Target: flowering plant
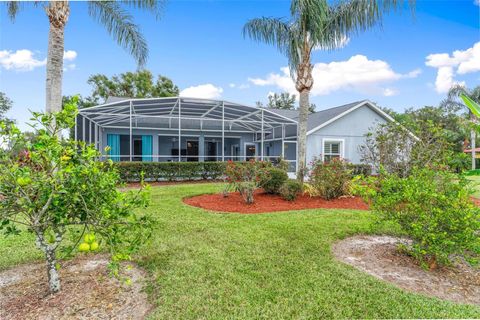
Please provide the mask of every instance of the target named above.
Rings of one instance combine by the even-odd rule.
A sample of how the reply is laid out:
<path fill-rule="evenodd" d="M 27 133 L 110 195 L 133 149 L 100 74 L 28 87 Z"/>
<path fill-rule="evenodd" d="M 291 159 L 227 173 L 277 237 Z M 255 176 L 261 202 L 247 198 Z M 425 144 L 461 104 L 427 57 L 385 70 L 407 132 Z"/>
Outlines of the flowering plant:
<path fill-rule="evenodd" d="M 265 171 L 273 165 L 269 162 L 251 160 L 245 163 L 241 163 L 230 161 L 227 164 L 225 175 L 225 181 L 228 183 L 224 192 L 225 196 L 229 190 L 239 191 L 246 203 L 254 203 L 254 191 L 259 188 L 263 176 L 267 173 Z"/>

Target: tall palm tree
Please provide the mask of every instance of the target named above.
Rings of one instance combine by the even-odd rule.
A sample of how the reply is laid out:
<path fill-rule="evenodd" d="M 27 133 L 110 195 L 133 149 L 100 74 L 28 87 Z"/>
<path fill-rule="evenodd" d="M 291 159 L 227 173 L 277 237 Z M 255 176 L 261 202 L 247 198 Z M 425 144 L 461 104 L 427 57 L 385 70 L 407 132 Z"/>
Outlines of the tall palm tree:
<path fill-rule="evenodd" d="M 477 118 L 467 107 L 464 103 L 464 101 L 459 97 L 463 94 L 475 101 L 480 101 L 480 86 L 470 89 L 460 84 L 454 84 L 450 89 L 447 94 L 447 98 L 441 102 L 441 105 L 452 109 L 452 111 L 468 110 L 469 116 L 472 122 L 475 123 L 477 122 Z M 470 146 L 472 151 L 471 154 L 471 166 L 472 170 L 476 170 L 476 132 L 474 128 L 471 128 L 470 133 Z"/>
<path fill-rule="evenodd" d="M 148 57 L 148 46 L 139 28 L 133 21 L 133 17 L 126 11 L 124 7 L 129 7 L 144 10 L 154 14 L 157 19 L 159 16 L 164 2 L 153 0 L 126 0 L 124 1 L 88 1 L 88 12 L 91 17 L 105 27 L 108 32 L 120 46 L 126 49 L 136 60 L 140 68 L 144 65 Z M 60 111 L 62 107 L 62 88 L 63 66 L 64 44 L 64 30 L 70 14 L 70 6 L 69 1 L 35 1 L 34 6 L 43 8 L 49 20 L 50 25 L 48 43 L 48 50 L 46 72 L 46 112 L 52 112 Z M 14 1 L 9 1 L 5 3 L 9 17 L 13 22 L 25 3 Z"/>
<path fill-rule="evenodd" d="M 276 46 L 281 53 L 287 56 L 289 62 L 290 72 L 295 82 L 296 89 L 299 93 L 299 107 L 300 111 L 298 127 L 298 153 L 297 158 L 298 164 L 297 179 L 303 183 L 306 168 L 306 141 L 308 109 L 310 105 L 309 100 L 309 95 L 314 82 L 312 75 L 311 53 L 315 49 L 331 50 L 339 48 L 347 37 L 368 29 L 380 23 L 383 14 L 402 5 L 403 0 L 359 0 L 341 1 L 333 5 L 329 5 L 326 0 L 292 0 L 290 8 L 290 19 L 263 17 L 250 20 L 244 25 L 243 34 L 257 41 Z M 409 1 L 414 4 L 414 0 Z"/>

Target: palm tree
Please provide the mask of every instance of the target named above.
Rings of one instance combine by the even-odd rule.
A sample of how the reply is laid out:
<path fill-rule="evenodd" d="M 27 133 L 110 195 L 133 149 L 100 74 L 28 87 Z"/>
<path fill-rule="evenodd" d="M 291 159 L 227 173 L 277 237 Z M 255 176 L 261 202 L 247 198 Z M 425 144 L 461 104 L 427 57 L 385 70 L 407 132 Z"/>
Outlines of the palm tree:
<path fill-rule="evenodd" d="M 332 50 L 341 47 L 347 37 L 368 29 L 380 23 L 383 14 L 402 5 L 403 0 L 357 0 L 343 1 L 331 6 L 324 0 L 292 0 L 290 8 L 291 19 L 287 20 L 280 18 L 263 17 L 250 20 L 244 25 L 243 34 L 257 41 L 276 46 L 281 53 L 287 56 L 289 62 L 290 72 L 295 82 L 296 89 L 299 93 L 299 107 L 300 111 L 298 127 L 298 166 L 297 179 L 303 183 L 306 168 L 306 141 L 308 109 L 310 105 L 309 100 L 309 95 L 314 82 L 312 75 L 311 53 L 315 49 Z M 414 4 L 414 0 L 409 1 Z"/>
<path fill-rule="evenodd" d="M 109 33 L 119 45 L 127 50 L 136 60 L 140 68 L 144 65 L 148 57 L 148 46 L 139 28 L 133 21 L 133 17 L 123 8 L 124 6 L 144 10 L 154 14 L 157 19 L 163 7 L 163 1 L 147 0 L 127 1 L 88 1 L 88 12 L 91 17 L 105 27 Z M 64 44 L 64 30 L 70 14 L 70 6 L 69 1 L 37 1 L 33 4 L 38 7 L 42 7 L 46 13 L 50 23 L 46 73 L 46 112 L 53 112 L 60 111 L 62 107 L 62 88 L 63 66 Z M 22 2 L 12 1 L 8 1 L 6 4 L 9 17 L 14 21 L 23 4 Z"/>
<path fill-rule="evenodd" d="M 454 111 L 464 110 L 468 110 L 469 116 L 472 122 L 475 123 L 477 122 L 477 118 L 464 103 L 464 101 L 459 96 L 464 95 L 475 101 L 480 101 L 480 85 L 472 89 L 467 88 L 463 85 L 459 84 L 454 84 L 450 89 L 447 94 L 447 98 L 441 102 L 442 106 L 450 108 Z M 472 170 L 476 170 L 476 154 L 475 150 L 476 144 L 476 130 L 472 127 L 470 131 L 470 143 L 472 160 L 471 164 Z"/>

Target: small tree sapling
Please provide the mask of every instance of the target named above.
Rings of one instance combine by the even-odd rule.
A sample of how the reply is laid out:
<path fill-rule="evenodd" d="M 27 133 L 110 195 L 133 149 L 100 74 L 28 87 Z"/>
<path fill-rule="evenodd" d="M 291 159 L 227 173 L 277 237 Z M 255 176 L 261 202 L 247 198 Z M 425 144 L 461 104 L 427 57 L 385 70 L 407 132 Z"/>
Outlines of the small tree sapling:
<path fill-rule="evenodd" d="M 91 145 L 71 140 L 64 140 L 59 133 L 73 126 L 77 110 L 74 98 L 71 103 L 65 105 L 62 111 L 50 114 L 33 113 L 34 128 L 34 137 L 28 137 L 10 122 L 0 122 L 0 137 L 3 148 L 0 153 L 0 228 L 6 235 L 14 235 L 24 231 L 34 233 L 37 247 L 44 253 L 47 267 L 49 288 L 51 293 L 60 291 L 60 280 L 58 272 L 57 255 L 60 249 L 75 253 L 79 250 L 78 245 L 86 234 L 95 234 L 101 245 L 108 249 L 117 265 L 119 257 L 126 258 L 151 235 L 151 218 L 134 210 L 148 204 L 148 193 L 144 187 L 137 191 L 122 192 L 118 190 L 119 175 L 110 162 L 98 162 L 99 152 Z M 69 241 L 62 241 L 67 237 L 67 233 L 76 235 Z"/>

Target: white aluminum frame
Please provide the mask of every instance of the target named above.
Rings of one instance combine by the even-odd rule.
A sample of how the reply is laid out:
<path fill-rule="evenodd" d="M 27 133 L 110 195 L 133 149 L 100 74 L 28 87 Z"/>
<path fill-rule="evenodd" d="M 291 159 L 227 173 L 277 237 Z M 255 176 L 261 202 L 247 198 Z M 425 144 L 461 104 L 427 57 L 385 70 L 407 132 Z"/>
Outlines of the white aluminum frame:
<path fill-rule="evenodd" d="M 225 162 L 225 143 L 226 133 L 252 133 L 254 137 L 252 144 L 256 146 L 260 142 L 260 159 L 264 161 L 264 143 L 273 139 L 265 139 L 266 134 L 271 133 L 275 139 L 275 128 L 282 128 L 282 157 L 283 155 L 283 142 L 285 138 L 285 125 L 297 125 L 297 121 L 265 109 L 242 105 L 222 100 L 216 100 L 180 97 L 167 97 L 163 98 L 127 99 L 79 110 L 79 114 L 75 120 L 75 140 L 86 140 L 86 124 L 88 120 L 88 142 L 93 143 L 101 151 L 103 132 L 105 128 L 128 129 L 130 144 L 128 157 L 131 162 L 133 158 L 133 129 L 143 129 L 163 131 L 177 131 L 178 139 L 178 161 L 182 161 L 181 148 L 182 131 L 221 132 L 221 160 Z M 159 119 L 157 125 L 167 124 L 160 121 L 168 121 L 168 127 L 156 127 L 155 121 L 147 121 L 142 119 Z M 82 131 L 78 132 L 80 116 L 82 120 Z M 173 119 L 178 121 L 178 128 L 171 124 Z M 256 141 L 258 132 L 261 136 L 260 141 Z M 221 129 L 214 125 L 221 122 Z M 200 128 L 195 127 L 198 120 Z M 208 124 L 213 124 L 213 126 L 208 127 Z"/>

